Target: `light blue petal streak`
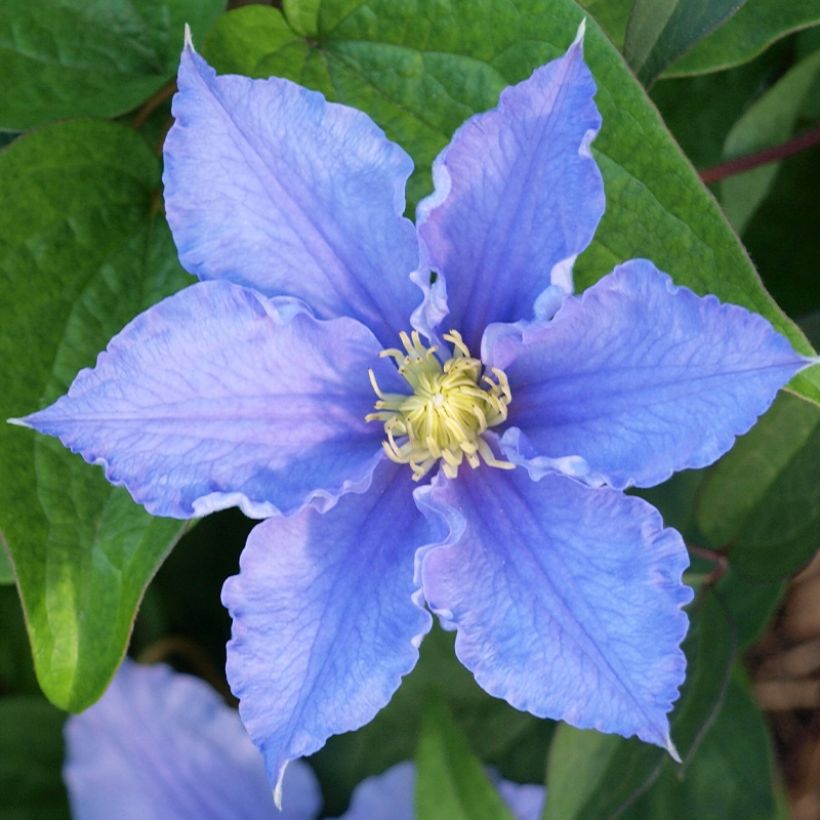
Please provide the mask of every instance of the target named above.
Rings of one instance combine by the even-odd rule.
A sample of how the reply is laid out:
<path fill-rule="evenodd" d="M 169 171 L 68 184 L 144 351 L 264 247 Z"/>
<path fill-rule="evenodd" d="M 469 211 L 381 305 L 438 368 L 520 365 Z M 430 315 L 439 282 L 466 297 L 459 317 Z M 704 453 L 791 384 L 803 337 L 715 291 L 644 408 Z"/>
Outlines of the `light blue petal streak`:
<path fill-rule="evenodd" d="M 63 772 L 75 820 L 147 820 L 154 817 L 164 820 L 222 820 L 229 817 L 238 820 L 270 820 L 276 815 L 272 792 L 266 778 L 263 760 L 244 730 L 238 716 L 204 681 L 175 672 L 165 665 L 141 666 L 126 659 L 103 698 L 84 713 L 69 718 L 65 726 L 66 758 Z M 315 775 L 305 763 L 296 763 L 288 772 L 284 788 L 282 820 L 314 820 L 322 801 Z"/>
<path fill-rule="evenodd" d="M 548 475 L 536 483 L 521 469 L 509 472 L 484 468 L 461 471 L 457 481 L 439 477 L 415 493 L 424 512 L 449 524 L 449 540 L 422 551 L 421 570 L 424 593 L 430 607 L 457 627 L 456 654 L 486 691 L 540 717 L 564 720 L 578 727 L 637 737 L 672 751 L 667 717 L 684 677 L 685 658 L 679 647 L 687 628 L 687 618 L 681 607 L 691 599 L 691 590 L 680 582 L 689 559 L 679 533 L 663 527 L 659 513 L 644 501 L 607 488 L 595 489 L 560 475 Z"/>
<path fill-rule="evenodd" d="M 572 291 L 572 265 L 591 240 L 605 207 L 603 181 L 589 148 L 600 127 L 601 117 L 593 100 L 596 85 L 582 55 L 583 25 L 577 39 L 563 56 L 536 70 L 528 80 L 503 90 L 497 108 L 471 118 L 462 125 L 432 166 L 435 192 L 419 205 L 417 218 L 424 262 L 443 276 L 450 313 L 445 325 L 458 329 L 471 349 L 478 353 L 482 331 L 489 323 L 532 319 L 537 301 L 543 311 L 552 312 L 561 295 Z M 439 302 L 444 285 L 437 284 L 434 294 Z"/>
<path fill-rule="evenodd" d="M 218 76 L 188 43 L 182 54 L 172 115 L 177 119 L 164 144 L 166 213 L 185 269 L 202 279 L 227 279 L 270 295 L 291 295 L 306 301 L 320 317 L 354 316 L 371 328 L 385 345 L 394 346 L 397 332 L 407 327 L 409 316 L 421 300 L 421 293 L 408 277 L 418 266 L 417 241 L 412 223 L 404 217 L 406 180 L 413 169 L 412 160 L 361 111 L 327 102 L 323 96 L 283 79 L 253 80 L 235 75 Z"/>
<path fill-rule="evenodd" d="M 228 645 L 227 675 L 233 691 L 239 699 L 241 717 L 254 742 L 263 750 L 271 783 L 278 784 L 287 762 L 320 749 L 330 735 L 353 730 L 369 722 L 386 703 L 418 659 L 418 645 L 432 623 L 414 579 L 415 548 L 431 539 L 429 528 L 413 503 L 411 471 L 386 460 L 379 465 L 367 493 L 346 495 L 324 516 L 310 507 L 289 518 L 271 518 L 253 529 L 241 558 L 239 575 L 226 580 L 222 598 L 233 619 L 232 638 Z"/>
<path fill-rule="evenodd" d="M 323 509 L 333 504 L 338 496 L 367 482 L 381 454 L 378 430 L 363 421 L 374 400 L 366 368 L 373 366 L 388 390 L 400 386 L 394 367 L 377 358 L 380 345 L 370 331 L 353 319 L 317 320 L 290 299 L 270 300 L 256 292 L 224 282 L 197 283 L 147 310 L 112 339 L 93 369 L 81 370 L 67 394 L 50 407 L 20 422 L 59 439 L 90 462 L 103 464 L 110 482 L 125 485 L 135 499 L 153 514 L 187 519 L 237 504 L 252 518 L 291 512 L 310 500 Z"/>
<path fill-rule="evenodd" d="M 484 340 L 487 362 L 506 370 L 513 393 L 508 429 L 501 441 L 508 458 L 533 470 L 535 475 L 552 460 L 571 457 L 587 466 L 572 472 L 592 484 L 605 482 L 618 488 L 658 485 L 677 470 L 707 466 L 732 447 L 736 436 L 746 433 L 775 398 L 777 390 L 811 361 L 796 354 L 789 343 L 765 319 L 738 306 L 720 303 L 714 296 L 700 297 L 675 283 L 646 260 L 632 260 L 621 265 L 578 298 L 568 298 L 552 321 L 489 328 Z"/>

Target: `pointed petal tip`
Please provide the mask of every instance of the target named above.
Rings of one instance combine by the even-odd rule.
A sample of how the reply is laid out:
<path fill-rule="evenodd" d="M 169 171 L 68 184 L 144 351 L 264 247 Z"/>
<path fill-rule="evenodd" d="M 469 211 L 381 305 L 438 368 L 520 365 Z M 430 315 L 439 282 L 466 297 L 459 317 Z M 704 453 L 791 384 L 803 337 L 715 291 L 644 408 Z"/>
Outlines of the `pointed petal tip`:
<path fill-rule="evenodd" d="M 281 812 L 282 810 L 282 803 L 283 781 L 286 769 L 290 761 L 286 761 L 280 766 L 278 777 L 273 792 L 274 803 L 277 809 Z"/>
<path fill-rule="evenodd" d="M 19 418 L 9 418 L 5 420 L 8 424 L 25 428 L 34 429 L 32 424 L 27 420 L 30 416 Z"/>
<path fill-rule="evenodd" d="M 53 412 L 58 400 L 50 405 L 21 417 L 15 417 L 7 418 L 6 422 L 11 425 L 34 430 L 47 435 L 52 435 L 51 430 L 45 429 L 50 421 L 54 420 L 56 414 Z"/>
<path fill-rule="evenodd" d="M 199 53 L 193 42 L 192 32 L 189 24 L 185 22 L 183 48 L 181 52 L 177 74 L 177 83 L 178 91 L 190 85 L 192 76 L 208 80 L 216 77 L 216 71 Z"/>
<path fill-rule="evenodd" d="M 586 31 L 586 17 L 583 17 L 578 27 L 576 35 L 571 47 L 580 46 L 582 49 Z"/>
<path fill-rule="evenodd" d="M 680 755 L 674 743 L 671 738 L 671 736 L 667 735 L 665 746 L 666 750 L 675 763 L 682 764 L 682 760 Z"/>

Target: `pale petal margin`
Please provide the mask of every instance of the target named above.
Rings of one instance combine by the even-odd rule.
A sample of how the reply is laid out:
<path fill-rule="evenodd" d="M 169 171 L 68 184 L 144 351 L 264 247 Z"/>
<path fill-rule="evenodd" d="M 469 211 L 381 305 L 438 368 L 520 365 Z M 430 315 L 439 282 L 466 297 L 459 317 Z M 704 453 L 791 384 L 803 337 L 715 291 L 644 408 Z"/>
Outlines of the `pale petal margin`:
<path fill-rule="evenodd" d="M 605 208 L 603 180 L 589 149 L 602 121 L 594 101 L 595 83 L 582 55 L 583 23 L 576 39 L 564 56 L 537 69 L 528 80 L 503 90 L 497 108 L 466 120 L 433 164 L 435 193 L 419 204 L 417 219 L 424 266 L 432 267 L 444 280 L 450 312 L 447 326 L 458 329 L 472 350 L 478 351 L 482 332 L 489 323 L 533 318 L 536 302 L 542 303 L 539 311 L 552 312 L 555 300 L 542 293 L 551 285 L 555 298 L 572 290 L 571 268 L 576 256 L 589 244 Z M 440 302 L 444 285 L 437 285 L 432 292 Z"/>
<path fill-rule="evenodd" d="M 456 481 L 438 476 L 429 486 L 416 489 L 416 499 L 425 514 L 447 522 L 451 534 L 444 543 L 424 548 L 420 564 L 424 593 L 430 607 L 457 628 L 456 653 L 486 691 L 540 717 L 564 720 L 578 727 L 637 737 L 673 751 L 667 717 L 684 678 L 685 658 L 680 648 L 688 620 L 681 607 L 692 599 L 691 590 L 680 581 L 689 559 L 679 533 L 663 527 L 659 513 L 644 501 L 607 488 L 593 489 L 561 475 L 549 475 L 534 483 L 524 471 L 462 470 Z"/>
<path fill-rule="evenodd" d="M 775 331 L 767 320 L 738 306 L 720 303 L 714 296 L 699 297 L 687 288 L 677 286 L 648 260 L 632 260 L 621 265 L 578 298 L 567 299 L 552 321 L 489 327 L 483 344 L 488 363 L 506 371 L 513 394 L 508 429 L 501 441 L 508 458 L 537 471 L 541 462 L 575 456 L 587 463 L 587 476 L 580 469 L 572 472 L 593 484 L 604 482 L 618 488 L 658 485 L 677 470 L 707 466 L 732 447 L 735 437 L 746 432 L 773 401 L 778 389 L 812 361 L 795 353 L 787 339 Z"/>
<path fill-rule="evenodd" d="M 429 527 L 413 503 L 411 471 L 386 460 L 375 471 L 372 484 L 365 494 L 348 494 L 323 515 L 310 507 L 289 518 L 271 518 L 253 529 L 241 558 L 239 575 L 226 580 L 222 598 L 233 619 L 232 638 L 228 645 L 227 674 L 247 730 L 265 756 L 269 778 L 278 786 L 287 762 L 320 749 L 330 735 L 352 730 L 370 721 L 388 701 L 418 659 L 418 645 L 432 623 L 414 579 L 414 555 L 418 546 L 431 540 Z"/>
<path fill-rule="evenodd" d="M 222 820 L 229 817 L 238 820 L 270 820 L 275 814 L 273 798 L 261 757 L 244 730 L 238 716 L 204 681 L 175 672 L 165 665 L 141 666 L 126 659 L 102 699 L 84 713 L 69 717 L 65 727 L 66 759 L 63 771 L 75 820 L 146 820 L 151 817 L 166 820 Z M 282 820 L 314 820 L 322 803 L 318 783 L 310 767 L 296 762 L 285 779 Z"/>
<path fill-rule="evenodd" d="M 67 394 L 50 407 L 18 422 L 55 437 L 90 462 L 104 465 L 108 481 L 123 486 L 153 514 L 181 518 L 196 516 L 237 504 L 253 518 L 294 511 L 310 500 L 324 510 L 340 495 L 366 484 L 382 453 L 377 427 L 363 422 L 374 401 L 366 369 L 374 367 L 387 390 L 401 386 L 394 367 L 378 358 L 380 345 L 368 329 L 349 317 L 320 322 L 290 299 L 272 299 L 226 282 L 206 282 L 191 286 L 145 311 L 113 338 L 93 369 L 81 370 Z"/>
<path fill-rule="evenodd" d="M 411 313 L 421 300 L 421 294 L 408 278 L 418 265 L 417 241 L 412 223 L 404 218 L 405 184 L 413 168 L 412 160 L 400 147 L 390 142 L 366 114 L 346 106 L 328 103 L 322 95 L 280 78 L 258 80 L 232 75 L 218 77 L 188 42 L 182 54 L 173 111 L 176 122 L 166 138 L 164 180 L 167 215 L 184 267 L 201 279 L 223 278 L 274 295 L 290 295 L 303 299 L 322 318 L 349 315 L 369 326 L 384 345 L 394 345 L 397 332 L 405 328 Z"/>

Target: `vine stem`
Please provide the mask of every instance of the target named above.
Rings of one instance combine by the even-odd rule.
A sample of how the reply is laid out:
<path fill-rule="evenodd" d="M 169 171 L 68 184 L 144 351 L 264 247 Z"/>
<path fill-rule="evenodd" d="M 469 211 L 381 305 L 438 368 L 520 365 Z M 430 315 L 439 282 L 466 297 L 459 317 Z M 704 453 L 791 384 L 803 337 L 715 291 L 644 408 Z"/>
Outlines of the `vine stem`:
<path fill-rule="evenodd" d="M 729 561 L 726 555 L 722 552 L 710 549 L 693 544 L 687 544 L 687 548 L 691 554 L 709 561 L 716 565 L 704 583 L 705 586 L 712 586 L 729 570 Z"/>
<path fill-rule="evenodd" d="M 176 90 L 176 83 L 173 81 L 164 86 L 147 100 L 141 107 L 132 119 L 131 126 L 136 129 L 140 128 L 147 120 L 154 111 L 174 94 Z"/>
<path fill-rule="evenodd" d="M 700 171 L 700 179 L 707 184 L 713 183 L 769 163 L 783 159 L 820 143 L 820 124 L 801 134 L 777 145 L 747 154 Z"/>

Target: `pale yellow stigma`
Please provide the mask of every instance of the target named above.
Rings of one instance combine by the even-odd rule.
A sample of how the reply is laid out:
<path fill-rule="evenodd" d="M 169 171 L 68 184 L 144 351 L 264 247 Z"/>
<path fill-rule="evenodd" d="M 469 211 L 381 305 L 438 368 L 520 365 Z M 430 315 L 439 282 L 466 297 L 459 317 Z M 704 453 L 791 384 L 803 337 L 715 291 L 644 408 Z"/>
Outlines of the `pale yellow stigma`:
<path fill-rule="evenodd" d="M 482 460 L 489 466 L 504 469 L 513 469 L 515 465 L 497 459 L 482 435 L 487 429 L 505 421 L 512 398 L 506 374 L 496 367 L 482 375 L 483 367 L 479 359 L 473 358 L 459 333 L 454 330 L 442 337 L 453 346 L 451 357 L 442 365 L 436 355 L 437 346 L 425 347 L 417 331 L 399 334 L 405 351 L 394 348 L 382 351 L 381 356 L 394 358 L 400 373 L 414 391 L 411 395 L 381 392 L 373 370 L 368 371 L 377 399 L 374 412 L 367 415 L 366 421 L 383 421 L 386 439 L 383 443 L 384 451 L 393 461 L 411 466 L 414 480 L 422 479 L 441 459 L 443 470 L 448 477 L 455 478 L 459 467 L 465 459 L 472 468 L 478 467 Z"/>

